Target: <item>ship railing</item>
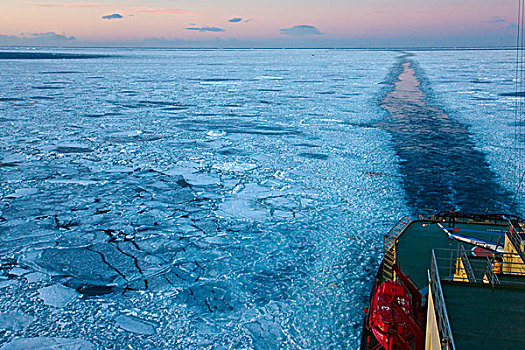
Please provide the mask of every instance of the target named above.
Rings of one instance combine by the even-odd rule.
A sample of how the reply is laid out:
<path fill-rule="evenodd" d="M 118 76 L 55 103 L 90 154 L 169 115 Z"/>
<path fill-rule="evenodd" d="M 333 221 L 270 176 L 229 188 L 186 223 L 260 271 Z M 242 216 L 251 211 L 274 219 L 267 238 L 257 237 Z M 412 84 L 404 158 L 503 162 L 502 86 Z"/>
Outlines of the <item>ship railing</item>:
<path fill-rule="evenodd" d="M 495 267 L 498 262 L 498 260 L 496 260 L 493 256 L 490 260 L 487 256 L 487 268 L 485 274 L 486 278 L 491 285 L 494 286 L 501 283 L 499 279 L 495 270 Z"/>
<path fill-rule="evenodd" d="M 503 226 L 507 224 L 508 220 L 512 220 L 514 222 L 525 223 L 525 219 L 517 216 L 506 214 L 476 214 L 453 211 L 443 211 L 432 216 L 431 220 L 443 222 L 449 221 L 451 224 L 458 223 L 474 223 L 496 225 L 501 225 Z"/>
<path fill-rule="evenodd" d="M 432 251 L 432 257 L 431 268 L 429 272 L 429 281 L 433 297 L 435 312 L 443 350 L 455 350 L 455 345 L 451 327 L 447 311 L 443 292 L 441 282 L 438 265 L 435 253 L 436 252 Z"/>
<path fill-rule="evenodd" d="M 410 225 L 411 221 L 407 216 L 404 216 L 398 220 L 398 222 L 392 228 L 384 237 L 384 243 L 383 241 L 384 252 L 383 279 L 388 280 L 395 280 L 396 276 L 394 270 L 393 272 L 393 267 L 396 262 L 397 257 L 396 250 L 397 243 L 399 237 L 406 228 Z"/>
<path fill-rule="evenodd" d="M 520 230 L 520 231 L 517 230 L 515 225 L 509 220 L 509 231 L 508 229 L 507 235 L 509 239 L 517 253 L 520 257 L 523 262 L 525 263 L 525 242 L 521 236 L 525 233 Z M 521 225 L 517 226 L 521 228 Z"/>
<path fill-rule="evenodd" d="M 467 275 L 468 281 L 473 282 L 477 282 L 474 272 L 469 259 L 463 246 L 461 243 L 458 247 L 458 254 L 457 252 L 458 258 L 456 259 L 460 259 L 463 266 L 464 272 Z"/>
<path fill-rule="evenodd" d="M 512 253 L 493 253 L 487 252 L 487 256 L 474 256 L 460 245 L 457 249 L 434 249 L 433 254 L 438 272 L 441 277 L 441 281 L 468 283 L 476 283 L 482 285 L 490 285 L 494 287 L 498 285 L 505 286 L 505 285 L 522 287 L 525 286 L 525 265 L 518 254 Z"/>

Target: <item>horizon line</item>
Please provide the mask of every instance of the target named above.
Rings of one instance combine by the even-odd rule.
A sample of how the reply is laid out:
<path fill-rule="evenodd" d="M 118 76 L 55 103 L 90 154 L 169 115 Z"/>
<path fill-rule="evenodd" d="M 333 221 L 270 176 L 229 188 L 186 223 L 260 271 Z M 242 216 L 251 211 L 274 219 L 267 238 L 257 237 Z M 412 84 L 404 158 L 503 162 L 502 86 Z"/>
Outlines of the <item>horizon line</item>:
<path fill-rule="evenodd" d="M 46 45 L 0 45 L 0 49 L 8 48 L 41 49 L 51 48 L 56 49 L 134 49 L 157 50 L 363 50 L 392 51 L 407 51 L 450 50 L 515 50 L 520 48 L 515 46 L 423 46 L 399 46 L 387 47 L 383 46 L 329 47 L 307 47 L 303 46 L 293 47 L 248 47 L 231 47 L 209 46 L 196 47 L 188 46 L 168 46 L 164 47 L 160 46 L 96 46 L 89 45 L 83 46 L 68 46 Z"/>

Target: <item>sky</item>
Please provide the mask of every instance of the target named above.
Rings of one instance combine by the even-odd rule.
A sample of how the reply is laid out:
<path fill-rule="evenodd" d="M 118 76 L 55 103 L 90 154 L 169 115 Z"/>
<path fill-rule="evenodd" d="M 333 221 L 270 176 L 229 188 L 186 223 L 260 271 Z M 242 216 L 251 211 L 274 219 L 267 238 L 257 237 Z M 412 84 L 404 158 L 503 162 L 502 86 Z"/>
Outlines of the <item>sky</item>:
<path fill-rule="evenodd" d="M 263 0 L 133 0 L 129 1 L 107 0 L 0 0 L 0 45 L 57 46 L 138 46 L 171 47 L 395 47 L 467 47 L 510 46 L 515 44 L 518 0 Z"/>

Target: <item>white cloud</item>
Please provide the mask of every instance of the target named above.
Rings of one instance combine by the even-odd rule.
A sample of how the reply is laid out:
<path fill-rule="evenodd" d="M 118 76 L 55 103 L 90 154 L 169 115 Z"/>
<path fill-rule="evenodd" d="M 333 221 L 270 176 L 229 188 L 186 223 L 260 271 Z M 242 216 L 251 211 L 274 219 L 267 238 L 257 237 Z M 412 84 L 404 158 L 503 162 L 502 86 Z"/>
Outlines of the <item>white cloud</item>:
<path fill-rule="evenodd" d="M 297 25 L 290 28 L 280 29 L 281 34 L 286 35 L 297 36 L 318 35 L 322 35 L 323 33 L 319 31 L 316 27 L 309 25 Z"/>
<path fill-rule="evenodd" d="M 44 32 L 42 33 L 37 33 L 23 34 L 20 36 L 0 35 L 0 45 L 18 45 L 22 46 L 29 45 L 59 45 L 69 43 L 76 40 L 75 36 L 68 36 L 64 34 L 60 34 L 53 32 Z"/>

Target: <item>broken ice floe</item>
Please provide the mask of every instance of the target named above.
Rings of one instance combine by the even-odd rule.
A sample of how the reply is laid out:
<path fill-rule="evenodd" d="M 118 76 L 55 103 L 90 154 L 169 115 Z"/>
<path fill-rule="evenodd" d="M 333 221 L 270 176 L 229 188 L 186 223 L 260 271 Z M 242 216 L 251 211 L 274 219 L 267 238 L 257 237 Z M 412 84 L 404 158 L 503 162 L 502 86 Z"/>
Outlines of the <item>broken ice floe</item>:
<path fill-rule="evenodd" d="M 22 276 L 30 272 L 29 270 L 22 268 L 18 267 L 14 267 L 8 271 L 8 274 L 16 276 Z"/>
<path fill-rule="evenodd" d="M 32 323 L 35 319 L 35 318 L 19 310 L 12 311 L 8 311 L 0 314 L 0 329 L 4 329 L 14 331 L 20 331 L 24 329 Z"/>
<path fill-rule="evenodd" d="M 15 191 L 15 192 L 6 196 L 8 198 L 18 198 L 27 197 L 32 195 L 38 192 L 39 191 L 35 188 L 20 188 L 16 190 Z"/>
<path fill-rule="evenodd" d="M 56 184 L 75 184 L 85 186 L 99 184 L 103 184 L 106 182 L 102 182 L 90 180 L 72 179 L 55 179 L 51 180 L 48 180 L 49 183 Z"/>
<path fill-rule="evenodd" d="M 92 343 L 82 339 L 66 338 L 40 337 L 33 338 L 16 338 L 8 342 L 1 347 L 0 350 L 15 350 L 32 349 L 65 350 L 90 350 L 94 348 Z"/>
<path fill-rule="evenodd" d="M 78 298 L 79 294 L 74 290 L 70 288 L 64 286 L 60 284 L 56 284 L 48 287 L 44 287 L 39 289 L 39 298 L 43 300 L 45 304 L 51 306 L 55 307 L 60 308 L 64 307 Z"/>
<path fill-rule="evenodd" d="M 26 161 L 26 156 L 21 154 L 11 154 L 13 155 L 8 155 L 4 156 L 0 162 L 0 167 L 5 166 L 16 166 Z"/>
<path fill-rule="evenodd" d="M 257 165 L 252 163 L 232 162 L 224 162 L 226 163 L 222 163 L 214 164 L 213 167 L 214 168 L 222 172 L 237 173 L 244 173 L 248 172 L 257 168 Z"/>
<path fill-rule="evenodd" d="M 90 148 L 84 145 L 78 144 L 62 144 L 50 149 L 55 152 L 64 154 L 77 153 L 90 153 L 94 151 Z"/>
<path fill-rule="evenodd" d="M 228 199 L 219 205 L 217 212 L 218 216 L 229 217 L 244 220 L 250 220 L 261 221 L 265 219 L 267 214 L 266 210 L 258 210 L 251 205 L 249 201 L 241 199 Z"/>
<path fill-rule="evenodd" d="M 215 138 L 222 137 L 226 135 L 226 132 L 222 131 L 217 131 L 209 130 L 206 135 L 211 138 Z"/>
<path fill-rule="evenodd" d="M 2 289 L 10 286 L 15 284 L 16 282 L 17 284 L 16 280 L 0 280 L 0 289 Z"/>
<path fill-rule="evenodd" d="M 155 333 L 155 328 L 153 324 L 147 321 L 145 321 L 137 317 L 133 316 L 123 315 L 119 315 L 115 320 L 117 326 L 127 331 L 134 333 L 147 335 L 151 335 Z"/>
<path fill-rule="evenodd" d="M 200 169 L 198 165 L 194 163 L 182 163 L 163 172 L 164 174 L 172 176 L 182 176 L 186 182 L 193 186 L 206 186 L 217 185 L 221 182 L 218 176 L 214 174 L 207 173 L 202 169 Z"/>
<path fill-rule="evenodd" d="M 49 276 L 49 275 L 44 273 L 38 272 L 35 272 L 27 274 L 24 276 L 28 282 L 29 283 L 35 283 L 48 281 L 50 277 Z"/>

